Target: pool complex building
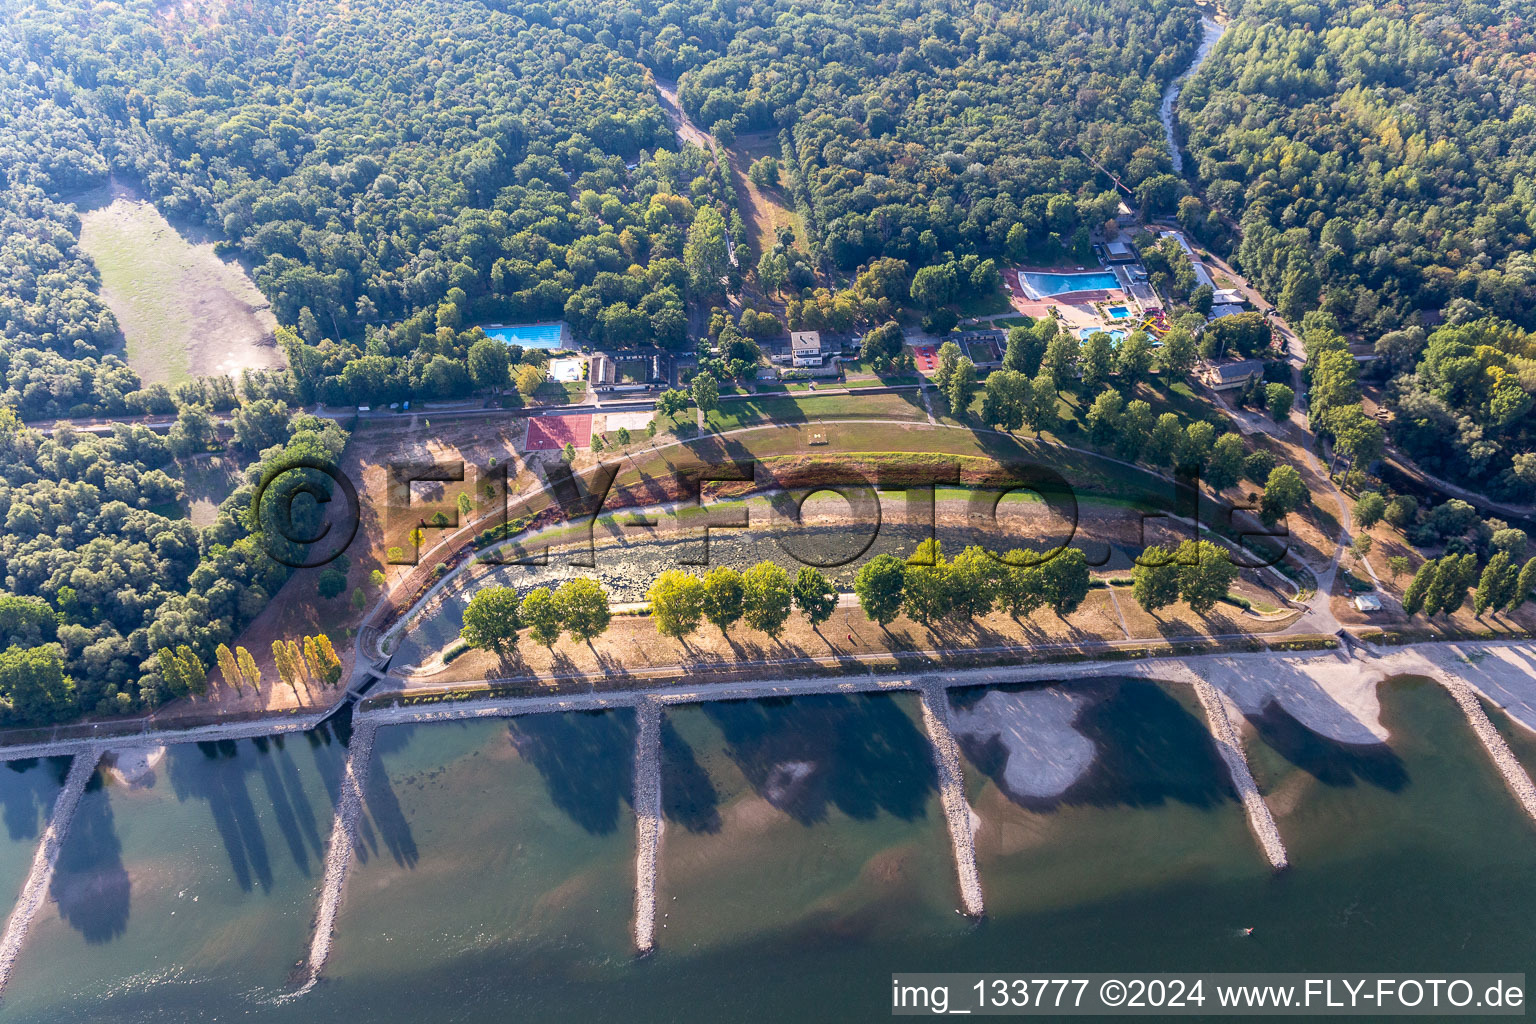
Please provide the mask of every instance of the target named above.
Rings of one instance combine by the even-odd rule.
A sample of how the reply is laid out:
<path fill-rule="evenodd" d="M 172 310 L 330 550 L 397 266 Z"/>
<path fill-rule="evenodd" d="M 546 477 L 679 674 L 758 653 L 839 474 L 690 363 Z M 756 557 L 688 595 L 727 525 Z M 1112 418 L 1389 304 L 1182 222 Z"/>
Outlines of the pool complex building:
<path fill-rule="evenodd" d="M 509 345 L 516 344 L 525 349 L 543 349 L 548 350 L 570 347 L 570 339 L 565 323 L 560 322 L 515 325 L 503 325 L 499 324 L 481 325 L 486 335 Z"/>

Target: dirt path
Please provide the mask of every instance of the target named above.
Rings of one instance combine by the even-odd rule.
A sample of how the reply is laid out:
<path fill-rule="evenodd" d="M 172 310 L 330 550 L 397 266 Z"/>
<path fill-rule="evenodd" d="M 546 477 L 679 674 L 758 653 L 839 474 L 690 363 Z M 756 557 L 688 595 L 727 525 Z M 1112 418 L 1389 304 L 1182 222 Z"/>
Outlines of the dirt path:
<path fill-rule="evenodd" d="M 718 155 L 714 138 L 690 121 L 680 105 L 677 82 L 653 77 L 653 81 L 664 112 L 680 141 L 692 144 L 700 148 Z"/>

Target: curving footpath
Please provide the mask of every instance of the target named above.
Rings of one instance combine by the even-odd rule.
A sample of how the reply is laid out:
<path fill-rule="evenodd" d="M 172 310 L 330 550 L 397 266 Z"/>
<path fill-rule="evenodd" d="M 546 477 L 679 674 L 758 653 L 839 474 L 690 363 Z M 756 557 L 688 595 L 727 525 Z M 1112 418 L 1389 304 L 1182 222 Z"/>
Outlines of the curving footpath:
<path fill-rule="evenodd" d="M 984 915 L 984 900 L 976 863 L 972 812 L 965 797 L 963 772 L 958 748 L 949 726 L 949 706 L 946 688 L 931 680 L 924 680 L 919 686 L 923 719 L 930 741 L 937 771 L 941 800 L 952 842 L 960 892 L 965 913 L 972 918 Z"/>
<path fill-rule="evenodd" d="M 100 758 L 100 750 L 92 750 L 75 755 L 63 786 L 57 797 L 49 823 L 41 838 L 30 872 L 24 884 L 0 942 L 0 997 L 4 994 L 14 965 L 31 924 L 50 884 L 57 861 L 83 791 L 93 774 Z"/>
<path fill-rule="evenodd" d="M 643 954 L 652 951 L 654 944 L 658 850 L 662 829 L 660 766 L 660 704 L 653 700 L 643 699 L 636 706 L 637 732 L 634 773 L 634 802 L 637 846 L 634 938 L 637 951 Z"/>
<path fill-rule="evenodd" d="M 1195 674 L 1190 683 L 1205 713 L 1212 738 L 1229 772 L 1231 779 L 1243 805 L 1250 828 L 1274 870 L 1278 871 L 1288 867 L 1288 856 L 1272 814 L 1264 802 L 1249 767 L 1240 737 L 1229 717 L 1224 696 L 1207 680 Z"/>
<path fill-rule="evenodd" d="M 349 864 L 357 841 L 358 822 L 363 806 L 363 791 L 370 765 L 372 749 L 377 727 L 374 722 L 363 721 L 356 723 L 351 737 L 333 829 L 328 848 L 308 961 L 308 977 L 295 994 L 307 993 L 318 981 L 330 951 L 335 921 Z"/>

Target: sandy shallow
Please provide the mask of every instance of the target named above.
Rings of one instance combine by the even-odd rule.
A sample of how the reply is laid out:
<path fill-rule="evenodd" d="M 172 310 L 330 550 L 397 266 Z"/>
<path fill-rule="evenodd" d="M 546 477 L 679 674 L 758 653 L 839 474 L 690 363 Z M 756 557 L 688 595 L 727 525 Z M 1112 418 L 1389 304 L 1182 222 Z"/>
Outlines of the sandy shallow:
<path fill-rule="evenodd" d="M 1094 743 L 1074 727 L 1078 713 L 1093 701 L 1086 694 L 1053 688 L 1023 691 L 992 691 L 967 708 L 951 710 L 951 724 L 956 737 L 978 745 L 997 738 L 1008 754 L 1002 780 L 1011 795 L 1030 798 L 1053 798 L 1061 795 L 1090 770 L 1097 752 Z"/>

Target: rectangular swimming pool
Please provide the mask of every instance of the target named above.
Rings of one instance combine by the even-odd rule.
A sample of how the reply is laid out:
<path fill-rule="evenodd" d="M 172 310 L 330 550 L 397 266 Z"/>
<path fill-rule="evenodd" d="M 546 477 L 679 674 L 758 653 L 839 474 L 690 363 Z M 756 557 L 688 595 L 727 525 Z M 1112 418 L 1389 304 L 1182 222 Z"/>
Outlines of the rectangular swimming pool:
<path fill-rule="evenodd" d="M 545 323 L 507 326 L 501 325 L 482 325 L 482 329 L 488 337 L 499 340 L 506 344 L 516 344 L 526 349 L 555 349 L 563 346 L 564 322 Z"/>
<path fill-rule="evenodd" d="M 1108 291 L 1119 287 L 1116 275 L 1107 272 L 1064 274 L 1028 272 L 1019 272 L 1021 286 L 1029 297 L 1038 300 L 1052 296 L 1091 291 Z"/>
<path fill-rule="evenodd" d="M 1128 307 L 1124 306 L 1112 306 L 1107 309 L 1108 316 L 1113 319 L 1122 319 L 1130 317 L 1130 311 Z"/>

